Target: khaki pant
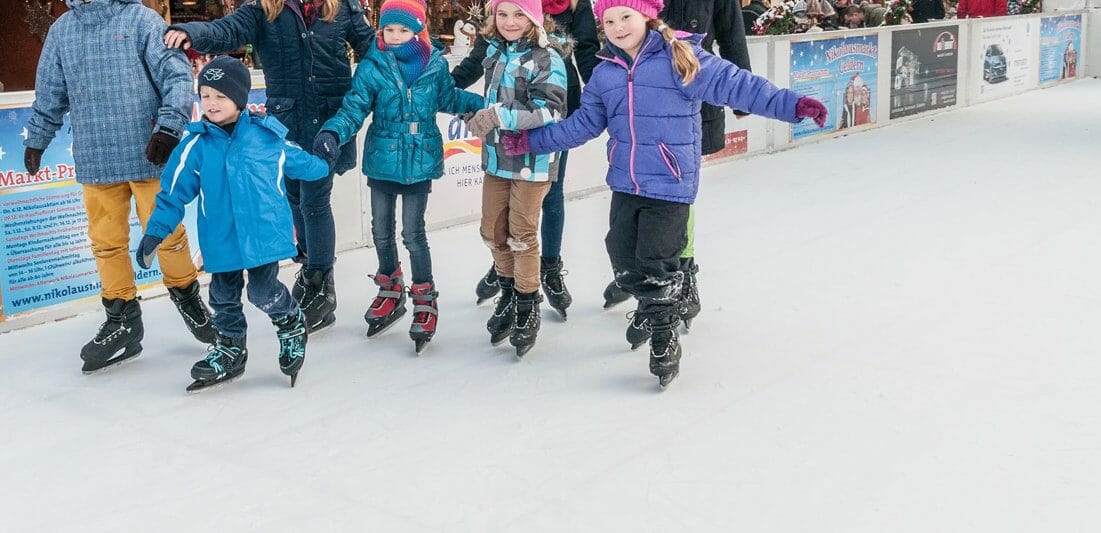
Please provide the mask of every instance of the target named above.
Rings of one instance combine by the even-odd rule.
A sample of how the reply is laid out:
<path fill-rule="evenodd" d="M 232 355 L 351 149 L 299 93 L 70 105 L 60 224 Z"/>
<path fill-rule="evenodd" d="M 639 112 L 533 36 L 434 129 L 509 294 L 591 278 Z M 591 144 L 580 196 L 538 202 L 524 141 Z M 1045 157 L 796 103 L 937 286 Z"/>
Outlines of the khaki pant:
<path fill-rule="evenodd" d="M 130 236 L 129 217 L 133 198 L 143 230 L 155 206 L 155 197 L 161 191 L 159 179 L 145 180 L 102 185 L 83 185 L 83 195 L 88 221 L 88 233 L 102 285 L 101 294 L 102 298 L 130 300 L 136 298 L 136 288 L 130 250 Z M 157 253 L 164 284 L 170 288 L 183 288 L 191 284 L 197 277 L 196 267 L 192 261 L 186 234 L 181 224 L 162 244 Z"/>
<path fill-rule="evenodd" d="M 515 290 L 522 293 L 537 292 L 540 286 L 540 264 L 538 234 L 542 202 L 551 185 L 550 181 L 534 182 L 501 178 L 486 174 L 483 184 L 482 215 L 480 233 L 492 253 L 498 275 L 515 278 Z"/>

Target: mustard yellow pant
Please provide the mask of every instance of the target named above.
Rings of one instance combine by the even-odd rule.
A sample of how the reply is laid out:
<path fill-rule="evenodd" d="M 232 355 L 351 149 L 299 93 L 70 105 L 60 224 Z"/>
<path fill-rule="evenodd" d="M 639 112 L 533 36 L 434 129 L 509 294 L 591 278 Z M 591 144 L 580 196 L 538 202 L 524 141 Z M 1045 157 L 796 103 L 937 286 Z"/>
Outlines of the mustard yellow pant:
<path fill-rule="evenodd" d="M 88 233 L 102 285 L 101 294 L 102 298 L 130 300 L 136 298 L 136 287 L 130 251 L 130 232 L 129 221 L 132 197 L 143 231 L 154 209 L 156 195 L 161 191 L 159 179 L 144 180 L 102 185 L 83 185 L 83 196 L 88 222 Z M 197 277 L 197 270 L 191 258 L 187 237 L 181 224 L 162 244 L 158 251 L 159 267 L 163 274 L 163 284 L 170 288 L 182 288 L 191 284 Z"/>

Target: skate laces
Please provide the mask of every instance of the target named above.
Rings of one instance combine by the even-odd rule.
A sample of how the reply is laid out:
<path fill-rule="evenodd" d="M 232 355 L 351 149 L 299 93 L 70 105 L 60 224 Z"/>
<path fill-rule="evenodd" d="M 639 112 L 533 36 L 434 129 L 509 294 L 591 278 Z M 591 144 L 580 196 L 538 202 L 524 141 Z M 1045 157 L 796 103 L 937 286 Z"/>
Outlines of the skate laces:
<path fill-rule="evenodd" d="M 650 325 L 650 319 L 643 314 L 637 312 L 636 309 L 626 313 L 626 317 L 630 322 L 630 326 L 636 329 L 653 331 Z"/>
<path fill-rule="evenodd" d="M 543 282 L 549 291 L 558 294 L 564 292 L 564 282 L 563 277 L 569 273 L 569 271 L 560 267 L 543 272 Z"/>
<path fill-rule="evenodd" d="M 225 368 L 221 361 L 223 358 L 227 358 L 232 362 L 237 358 L 236 348 L 227 346 L 219 342 L 213 345 L 208 349 L 208 353 L 205 359 L 206 364 L 214 371 L 220 373 L 224 372 Z"/>

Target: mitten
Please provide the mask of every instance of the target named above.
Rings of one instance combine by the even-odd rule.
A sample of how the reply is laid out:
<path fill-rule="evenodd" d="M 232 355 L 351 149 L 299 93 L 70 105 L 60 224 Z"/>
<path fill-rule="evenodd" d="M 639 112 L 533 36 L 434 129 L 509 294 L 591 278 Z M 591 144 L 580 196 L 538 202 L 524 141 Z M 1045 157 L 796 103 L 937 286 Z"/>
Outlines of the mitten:
<path fill-rule="evenodd" d="M 494 129 L 500 126 L 499 117 L 494 109 L 484 109 L 479 111 L 470 119 L 467 122 L 468 129 L 476 136 L 483 139 Z"/>
<path fill-rule="evenodd" d="M 136 261 L 142 269 L 149 269 L 152 262 L 163 239 L 158 237 L 153 236 L 146 234 L 142 238 L 135 254 Z"/>
<path fill-rule="evenodd" d="M 322 130 L 316 135 L 313 144 L 313 153 L 327 162 L 331 170 L 335 168 L 336 164 L 341 152 L 339 139 L 335 133 L 327 130 Z"/>
<path fill-rule="evenodd" d="M 158 166 L 164 165 L 167 161 L 172 152 L 179 143 L 179 139 L 164 132 L 158 131 L 153 133 L 146 148 L 145 155 L 146 159 L 151 163 Z"/>
<path fill-rule="evenodd" d="M 41 160 L 44 150 L 27 147 L 25 150 L 24 162 L 26 169 L 29 174 L 36 174 L 41 166 Z"/>
<path fill-rule="evenodd" d="M 797 101 L 796 108 L 796 119 L 801 120 L 807 118 L 811 118 L 821 129 L 825 126 L 828 113 L 827 108 L 819 101 L 810 97 L 802 97 Z"/>
<path fill-rule="evenodd" d="M 524 155 L 531 152 L 528 133 L 526 130 L 519 133 L 509 132 L 504 133 L 502 137 L 502 142 L 507 155 L 512 156 Z"/>

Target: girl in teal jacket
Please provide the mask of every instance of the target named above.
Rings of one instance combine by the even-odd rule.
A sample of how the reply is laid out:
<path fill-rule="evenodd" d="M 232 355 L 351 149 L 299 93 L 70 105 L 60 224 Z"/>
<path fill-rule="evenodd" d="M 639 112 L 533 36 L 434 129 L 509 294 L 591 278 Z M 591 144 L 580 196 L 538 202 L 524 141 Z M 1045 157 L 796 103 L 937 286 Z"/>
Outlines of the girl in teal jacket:
<path fill-rule="evenodd" d="M 409 332 L 419 352 L 435 333 L 437 313 L 436 296 L 424 218 L 431 181 L 442 177 L 444 169 L 443 139 L 436 123 L 436 114 L 441 111 L 456 114 L 478 111 L 483 105 L 482 97 L 455 88 L 440 46 L 430 40 L 426 30 L 425 5 L 419 0 L 387 0 L 381 8 L 379 26 L 383 29 L 357 69 L 350 92 L 345 96 L 343 106 L 334 117 L 326 122 L 315 140 L 314 152 L 335 161 L 341 144 L 353 139 L 368 115 L 373 114 L 365 142 L 362 170 L 371 188 L 372 218 L 372 235 L 379 262 L 377 273 L 372 277 L 380 290 L 364 317 L 368 325 L 368 336 L 373 337 L 391 325 L 406 312 L 405 286 L 397 252 L 395 233 L 395 209 L 398 195 L 402 197 L 402 237 L 412 262 L 412 282 L 409 291 L 414 301 L 414 319 Z"/>

